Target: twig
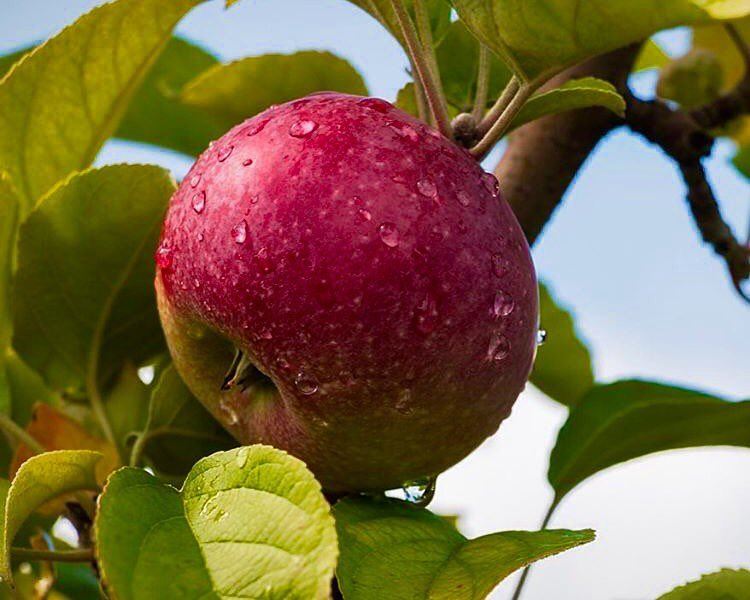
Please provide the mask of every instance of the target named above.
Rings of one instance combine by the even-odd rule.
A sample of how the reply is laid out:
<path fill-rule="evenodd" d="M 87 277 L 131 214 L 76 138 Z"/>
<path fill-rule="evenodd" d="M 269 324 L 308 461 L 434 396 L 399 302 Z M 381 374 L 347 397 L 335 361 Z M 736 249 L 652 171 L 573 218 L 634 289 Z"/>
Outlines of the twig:
<path fill-rule="evenodd" d="M 708 181 L 701 159 L 710 154 L 714 140 L 687 115 L 658 100 L 644 101 L 626 93 L 627 109 L 626 121 L 631 129 L 658 146 L 675 161 L 688 188 L 687 199 L 692 215 L 704 241 L 710 245 L 725 261 L 735 288 L 746 301 L 750 302 L 750 298 L 742 289 L 742 283 L 750 277 L 750 249 L 738 240 L 722 216 L 718 202 Z"/>
<path fill-rule="evenodd" d="M 481 161 L 502 137 L 508 129 L 515 117 L 526 102 L 536 89 L 534 85 L 530 83 L 524 83 L 519 89 L 500 116 L 476 145 L 470 150 L 471 154 Z"/>
<path fill-rule="evenodd" d="M 413 63 L 416 74 L 417 84 L 421 86 L 424 91 L 429 107 L 438 128 L 449 139 L 452 135 L 450 123 L 445 101 L 440 92 L 440 88 L 435 79 L 419 40 L 414 24 L 403 5 L 402 0 L 390 0 L 410 57 Z"/>
<path fill-rule="evenodd" d="M 94 560 L 93 550 L 89 548 L 83 549 L 61 551 L 26 548 L 17 548 L 15 547 L 11 549 L 11 554 L 14 559 L 22 561 L 44 561 L 73 563 L 90 562 Z"/>
<path fill-rule="evenodd" d="M 491 62 L 490 61 L 490 52 L 487 46 L 480 42 L 479 47 L 477 75 L 475 103 L 472 114 L 476 123 L 480 121 L 485 114 L 489 91 Z"/>
<path fill-rule="evenodd" d="M 515 589 L 511 600 L 519 600 L 529 575 L 531 569 L 531 565 L 525 567 Z M 551 503 L 540 527 L 540 530 L 545 530 L 549 523 L 558 504 L 556 499 Z"/>
<path fill-rule="evenodd" d="M 480 136 L 484 136 L 502 114 L 518 92 L 520 87 L 520 81 L 514 76 L 507 84 L 500 97 L 478 125 L 477 129 Z"/>
<path fill-rule="evenodd" d="M 29 448 L 29 450 L 35 454 L 42 454 L 47 450 L 24 429 L 17 424 L 8 416 L 0 413 L 0 429 L 3 430 L 15 439 Z"/>

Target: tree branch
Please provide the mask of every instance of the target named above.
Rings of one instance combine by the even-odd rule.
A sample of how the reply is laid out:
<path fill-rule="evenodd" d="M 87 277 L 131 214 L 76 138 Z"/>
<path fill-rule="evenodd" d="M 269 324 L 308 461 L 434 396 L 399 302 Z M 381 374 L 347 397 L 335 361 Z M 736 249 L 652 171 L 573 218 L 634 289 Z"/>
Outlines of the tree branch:
<path fill-rule="evenodd" d="M 592 151 L 603 137 L 623 122 L 606 109 L 596 107 L 541 118 L 518 129 L 510 137 L 507 149 L 496 170 L 505 197 L 513 209 L 530 243 L 534 243 L 560 203 L 566 191 Z M 567 70 L 550 81 L 544 88 L 556 87 L 570 79 L 592 76 L 611 81 L 621 92 L 625 91 L 627 79 L 640 49 L 640 45 L 633 45 L 593 59 Z"/>
<path fill-rule="evenodd" d="M 645 101 L 638 99 L 628 92 L 626 96 L 627 108 L 626 122 L 632 130 L 659 147 L 676 162 L 686 184 L 688 205 L 704 242 L 708 243 L 725 261 L 734 285 L 740 295 L 750 303 L 750 298 L 742 289 L 742 283 L 750 277 L 750 248 L 739 241 L 723 218 L 716 198 L 707 178 L 701 159 L 709 155 L 715 141 L 690 115 L 674 109 L 659 100 Z M 717 105 L 713 103 L 708 107 Z"/>

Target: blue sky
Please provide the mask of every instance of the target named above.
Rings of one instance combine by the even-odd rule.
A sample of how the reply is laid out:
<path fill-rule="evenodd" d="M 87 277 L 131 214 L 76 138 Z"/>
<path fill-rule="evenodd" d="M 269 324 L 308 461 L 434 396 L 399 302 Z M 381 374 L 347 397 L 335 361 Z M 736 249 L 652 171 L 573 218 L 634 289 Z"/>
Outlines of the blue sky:
<path fill-rule="evenodd" d="M 686 208 L 682 183 L 672 164 L 656 150 L 628 132 L 616 132 L 602 144 L 581 173 L 534 253 L 540 277 L 549 283 L 561 301 L 576 312 L 579 329 L 593 349 L 598 376 L 604 380 L 638 376 L 703 388 L 735 399 L 750 398 L 750 308 L 736 297 L 722 263 L 701 242 Z M 750 490 L 746 484 L 750 452 L 723 449 L 688 451 L 650 458 L 597 479 L 565 502 L 553 526 L 595 526 L 608 534 L 599 543 L 572 556 L 555 559 L 531 579 L 527 599 L 544 598 L 554 590 L 555 598 L 647 598 L 699 573 L 748 558 L 750 527 L 740 508 L 750 502 Z M 405 80 L 406 60 L 399 48 L 373 20 L 344 0 L 255 0 L 242 2 L 226 13 L 217 0 L 198 7 L 181 24 L 178 32 L 210 49 L 224 60 L 271 52 L 290 52 L 300 49 L 328 49 L 350 60 L 364 76 L 373 94 L 391 99 Z M 549 492 L 544 481 L 546 454 L 565 415 L 533 391 L 526 394 L 499 435 L 446 475 L 437 495 L 437 508 L 462 513 L 467 531 L 475 535 L 499 528 L 536 528 Z M 4 0 L 0 8 L 0 51 L 11 50 L 54 33 L 98 2 L 78 0 Z M 728 165 L 732 147 L 721 143 L 707 166 L 726 216 L 737 231 L 746 232 L 750 215 L 750 185 Z M 162 163 L 181 175 L 190 163 L 181 156 L 115 141 L 104 149 L 99 162 L 146 161 Z M 661 38 L 674 52 L 685 46 L 685 33 L 672 32 Z M 646 75 L 638 79 L 636 88 L 645 93 L 653 86 L 653 77 Z M 488 161 L 488 168 L 497 161 L 497 151 Z M 507 585 L 496 596 L 507 597 Z"/>

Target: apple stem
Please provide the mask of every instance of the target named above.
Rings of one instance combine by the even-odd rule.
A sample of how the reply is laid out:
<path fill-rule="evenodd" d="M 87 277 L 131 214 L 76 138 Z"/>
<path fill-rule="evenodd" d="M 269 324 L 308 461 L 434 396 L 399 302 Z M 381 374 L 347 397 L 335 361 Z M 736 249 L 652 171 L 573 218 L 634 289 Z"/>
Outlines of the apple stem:
<path fill-rule="evenodd" d="M 422 44 L 412 20 L 405 8 L 402 0 L 390 0 L 393 9 L 401 31 L 409 56 L 414 67 L 417 83 L 423 90 L 432 116 L 440 132 L 448 138 L 452 140 L 452 130 L 446 102 L 439 79 L 439 75 L 430 66 L 431 61 L 430 56 L 434 57 L 431 41 L 431 33 L 427 40 L 423 39 L 428 36 L 428 31 L 423 32 Z M 419 9 L 420 1 L 416 0 L 415 7 L 422 28 L 425 28 L 424 18 L 427 13 Z M 430 41 L 430 52 L 425 51 L 426 41 Z M 425 27 L 429 30 L 429 21 L 428 19 Z M 435 59 L 435 68 L 437 64 Z"/>
<path fill-rule="evenodd" d="M 479 47 L 476 90 L 474 108 L 472 112 L 475 122 L 479 123 L 485 112 L 489 93 L 490 73 L 490 52 L 488 47 L 480 42 Z"/>
<path fill-rule="evenodd" d="M 480 161 L 487 155 L 507 131 L 515 117 L 536 89 L 538 87 L 532 83 L 522 83 L 517 92 L 499 117 L 487 132 L 481 139 L 470 151 L 472 155 Z"/>
<path fill-rule="evenodd" d="M 480 136 L 485 136 L 492 126 L 499 118 L 518 92 L 520 87 L 520 83 L 517 77 L 513 76 L 506 85 L 500 97 L 479 123 L 477 127 L 477 131 Z"/>

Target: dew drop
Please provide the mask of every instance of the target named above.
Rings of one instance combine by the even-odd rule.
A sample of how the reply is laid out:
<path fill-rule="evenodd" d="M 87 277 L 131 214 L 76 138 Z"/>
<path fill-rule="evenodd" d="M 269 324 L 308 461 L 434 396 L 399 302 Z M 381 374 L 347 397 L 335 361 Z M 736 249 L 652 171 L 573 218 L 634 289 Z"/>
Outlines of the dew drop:
<path fill-rule="evenodd" d="M 362 220 L 363 222 L 367 222 L 371 221 L 372 217 L 371 213 L 368 210 L 364 209 L 358 209 L 357 213 Z"/>
<path fill-rule="evenodd" d="M 372 97 L 374 98 L 365 98 L 359 101 L 358 104 L 365 107 L 376 111 L 383 114 L 390 112 L 392 105 L 388 102 L 382 99 Z"/>
<path fill-rule="evenodd" d="M 201 191 L 194 194 L 192 198 L 192 208 L 197 214 L 201 214 L 205 210 L 206 196 L 206 191 Z"/>
<path fill-rule="evenodd" d="M 217 155 L 218 162 L 223 162 L 227 160 L 232 153 L 234 148 L 234 146 L 230 144 L 219 151 Z"/>
<path fill-rule="evenodd" d="M 314 121 L 308 120 L 302 120 L 294 123 L 290 126 L 289 133 L 292 137 L 299 138 L 303 138 L 307 137 L 311 134 L 317 129 L 317 125 Z"/>
<path fill-rule="evenodd" d="M 199 242 L 203 242 L 205 238 L 204 234 L 202 232 L 198 234 L 197 238 Z"/>
<path fill-rule="evenodd" d="M 395 224 L 391 222 L 384 222 L 379 227 L 379 234 L 382 241 L 386 246 L 393 248 L 397 247 L 400 242 L 400 234 Z"/>
<path fill-rule="evenodd" d="M 251 124 L 247 127 L 245 131 L 247 136 L 253 136 L 261 132 L 266 126 L 271 119 L 261 119 L 263 120 L 256 121 Z"/>
<path fill-rule="evenodd" d="M 500 254 L 494 254 L 492 257 L 492 266 L 494 274 L 498 277 L 502 277 L 506 275 L 509 269 L 509 264 L 507 260 Z"/>
<path fill-rule="evenodd" d="M 487 359 L 491 361 L 500 362 L 506 359 L 510 353 L 511 347 L 510 341 L 503 335 L 497 332 L 496 332 L 491 335 L 487 353 Z"/>
<path fill-rule="evenodd" d="M 547 341 L 548 335 L 547 331 L 543 329 L 539 329 L 537 332 L 536 338 L 536 342 L 537 346 L 542 346 Z"/>
<path fill-rule="evenodd" d="M 202 174 L 200 173 L 196 173 L 198 174 L 193 175 L 190 180 L 190 185 L 192 188 L 196 188 L 198 186 L 202 179 Z"/>
<path fill-rule="evenodd" d="M 499 183 L 497 179 L 494 174 L 487 172 L 482 176 L 483 183 L 485 187 L 494 197 L 498 196 L 500 191 L 499 187 Z"/>
<path fill-rule="evenodd" d="M 436 482 L 436 478 L 426 478 L 407 483 L 402 489 L 405 501 L 423 507 L 427 506 L 431 501 L 435 494 Z"/>
<path fill-rule="evenodd" d="M 172 251 L 170 247 L 164 244 L 162 244 L 158 249 L 156 253 L 155 259 L 157 264 L 160 269 L 164 270 L 168 270 L 172 267 L 173 261 Z"/>
<path fill-rule="evenodd" d="M 427 294 L 419 303 L 415 310 L 415 318 L 417 329 L 424 334 L 428 334 L 434 331 L 439 321 L 439 315 L 437 307 L 437 303 L 431 295 Z"/>
<path fill-rule="evenodd" d="M 249 159 L 245 159 L 242 163 L 243 166 L 251 166 L 253 163 L 254 162 L 252 158 L 247 158 Z"/>
<path fill-rule="evenodd" d="M 426 197 L 434 199 L 437 195 L 437 187 L 434 182 L 434 181 L 428 178 L 418 180 L 417 185 L 418 192 Z"/>
<path fill-rule="evenodd" d="M 247 235 L 247 224 L 245 220 L 243 220 L 232 228 L 231 233 L 233 240 L 238 244 L 242 244 L 246 241 Z"/>
<path fill-rule="evenodd" d="M 250 203 L 254 205 L 258 203 L 260 199 L 260 194 L 255 194 L 250 197 Z"/>
<path fill-rule="evenodd" d="M 515 307 L 515 302 L 513 298 L 504 291 L 501 290 L 496 293 L 492 309 L 492 316 L 496 319 L 508 316 L 512 313 Z"/>
<path fill-rule="evenodd" d="M 464 207 L 469 207 L 471 203 L 471 198 L 469 194 L 464 190 L 460 190 L 457 194 L 457 198 L 459 203 Z"/>
<path fill-rule="evenodd" d="M 235 460 L 237 467 L 241 469 L 245 467 L 247 463 L 248 459 L 249 450 L 247 447 L 243 447 L 238 450 Z"/>
<path fill-rule="evenodd" d="M 318 391 L 319 387 L 318 383 L 315 378 L 302 372 L 299 372 L 295 379 L 295 385 L 302 395 L 313 395 Z"/>

